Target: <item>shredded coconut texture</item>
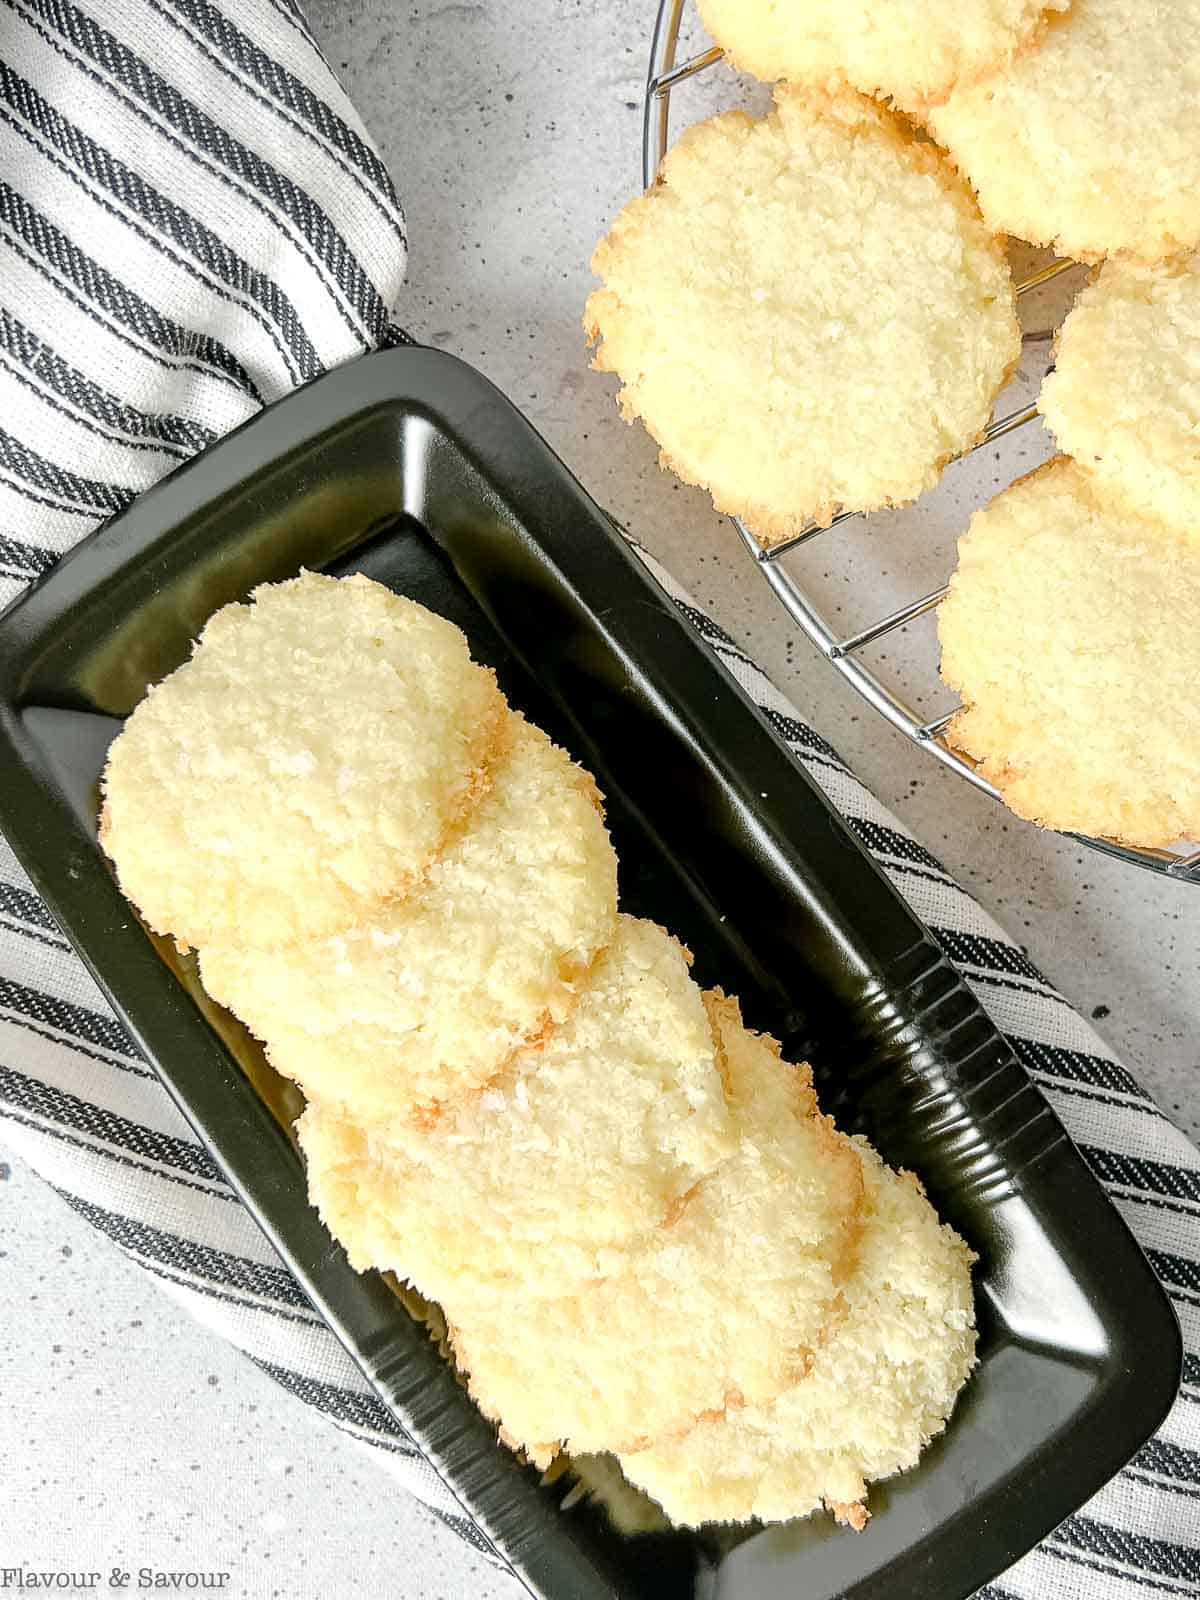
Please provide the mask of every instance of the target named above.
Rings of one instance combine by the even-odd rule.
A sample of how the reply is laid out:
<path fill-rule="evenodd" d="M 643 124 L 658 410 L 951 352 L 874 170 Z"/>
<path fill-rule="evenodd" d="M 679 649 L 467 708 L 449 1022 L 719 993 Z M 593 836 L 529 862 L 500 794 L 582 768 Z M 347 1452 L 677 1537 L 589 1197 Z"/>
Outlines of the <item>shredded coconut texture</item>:
<path fill-rule="evenodd" d="M 718 510 L 741 516 L 767 544 L 845 509 L 866 511 L 908 503 L 934 484 L 945 462 L 978 440 L 1020 348 L 1012 280 L 1000 246 L 984 227 L 968 190 L 945 157 L 878 104 L 848 90 L 835 95 L 783 85 L 773 112 L 760 122 L 734 111 L 689 128 L 664 160 L 658 184 L 626 206 L 594 253 L 591 267 L 604 284 L 588 298 L 584 327 L 598 347 L 594 366 L 621 376 L 620 407 L 628 421 L 639 416 L 662 448 L 662 463 L 686 481 L 707 487 Z"/>
<path fill-rule="evenodd" d="M 152 928 L 192 947 L 215 941 L 270 946 L 350 927 L 417 880 L 490 783 L 489 767 L 502 736 L 506 709 L 492 672 L 472 662 L 464 635 L 450 623 L 364 577 L 337 579 L 306 573 L 292 581 L 259 587 L 249 604 L 226 605 L 209 620 L 189 660 L 148 692 L 112 745 L 103 781 L 102 843 L 115 864 L 122 889 Z"/>
<path fill-rule="evenodd" d="M 1200 835 L 1200 711 L 1194 687 L 1200 675 L 1200 549 L 1194 539 L 1150 518 L 1138 518 L 1098 493 L 1079 464 L 1060 456 L 1003 492 L 974 516 L 959 545 L 959 563 L 939 612 L 942 676 L 965 702 L 946 737 L 973 758 L 1016 813 L 1045 825 L 1152 846 Z"/>
<path fill-rule="evenodd" d="M 1100 491 L 1138 516 L 1153 514 L 1200 540 L 1200 259 L 1186 258 L 1149 265 L 1113 260 L 1106 262 L 1079 298 L 1058 335 L 1055 367 L 1043 384 L 1039 405 L 1062 450 L 1076 459 Z"/>
<path fill-rule="evenodd" d="M 297 1124 L 314 1201 L 356 1266 L 391 1269 L 452 1314 L 461 1297 L 488 1289 L 505 1296 L 551 1294 L 597 1272 L 598 1253 L 660 1223 L 688 1190 L 735 1147 L 713 1041 L 700 992 L 691 979 L 683 947 L 653 923 L 620 916 L 612 943 L 597 962 L 570 1018 L 536 1046 L 519 1053 L 499 1079 L 467 1103 L 444 1113 L 428 1131 L 405 1123 L 366 1128 L 314 1104 Z"/>
<path fill-rule="evenodd" d="M 814 1356 L 809 1373 L 766 1406 L 748 1406 L 704 1421 L 682 1439 L 621 1456 L 625 1476 L 657 1499 L 674 1523 L 692 1525 L 714 1521 L 783 1520 L 809 1513 L 824 1504 L 855 1527 L 865 1523 L 867 1484 L 914 1466 L 922 1449 L 943 1427 L 974 1364 L 975 1334 L 970 1270 L 973 1256 L 960 1237 L 938 1219 L 913 1175 L 890 1171 L 865 1141 L 856 1140 L 866 1185 L 866 1214 L 859 1266 L 845 1287 L 847 1313 Z"/>
<path fill-rule="evenodd" d="M 1152 260 L 1189 250 L 1200 244 L 1200 118 L 1200 0 L 1074 0 L 1069 13 L 1051 20 L 1040 47 L 1018 58 L 1004 72 L 954 92 L 929 114 L 929 126 L 977 189 L 984 216 L 993 229 L 1054 248 L 1061 254 L 1090 261 L 1117 251 Z"/>
<path fill-rule="evenodd" d="M 880 0 L 699 0 L 700 17 L 734 66 L 768 82 L 784 79 L 835 89 L 845 83 L 865 93 L 889 96 L 908 110 L 943 99 L 955 87 L 973 82 L 1008 65 L 1020 52 L 1036 45 L 1047 13 L 1066 11 L 1071 0 Z"/>
<path fill-rule="evenodd" d="M 273 1066 L 299 1083 L 307 1095 L 352 1112 L 364 1126 L 423 1113 L 480 1088 L 498 1073 L 514 1051 L 569 1015 L 589 967 L 616 927 L 617 863 L 602 820 L 594 781 L 539 730 L 513 714 L 507 755 L 494 768 L 492 788 L 413 893 L 382 909 L 371 922 L 324 939 L 300 941 L 275 950 L 213 945 L 200 953 L 204 986 L 266 1042 Z"/>
<path fill-rule="evenodd" d="M 500 1421 L 504 1436 L 544 1463 L 560 1442 L 574 1452 L 624 1449 L 685 1433 L 704 1415 L 765 1400 L 795 1382 L 843 1313 L 842 1286 L 858 1263 L 864 1183 L 859 1153 L 818 1110 L 809 1068 L 782 1062 L 775 1041 L 744 1029 L 737 1003 L 715 992 L 705 998 L 722 1062 L 737 1150 L 656 1227 L 601 1257 L 597 1279 L 542 1299 L 523 1316 L 507 1316 L 504 1307 L 467 1289 L 446 1303 L 455 1350 L 481 1407 Z"/>

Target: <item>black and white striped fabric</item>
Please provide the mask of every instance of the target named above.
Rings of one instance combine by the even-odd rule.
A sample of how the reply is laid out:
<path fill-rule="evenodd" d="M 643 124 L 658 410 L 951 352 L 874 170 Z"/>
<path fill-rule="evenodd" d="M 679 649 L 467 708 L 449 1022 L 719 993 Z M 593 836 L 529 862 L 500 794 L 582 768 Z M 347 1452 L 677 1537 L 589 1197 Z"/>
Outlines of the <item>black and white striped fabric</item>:
<path fill-rule="evenodd" d="M 7 0 L 0 40 L 0 599 L 10 597 L 52 565 L 57 556 L 174 466 L 295 385 L 395 337 L 388 314 L 405 266 L 404 219 L 388 176 L 291 0 Z M 196 1317 L 233 1342 L 288 1390 L 373 1448 L 378 1460 L 477 1547 L 489 1549 L 372 1394 L 250 1220 L 104 1002 L 7 849 L 0 841 L 0 1137 Z M 979 907 L 873 798 L 746 656 L 644 556 L 937 936 L 1037 1080 L 1144 1245 L 1178 1309 L 1189 1350 L 1181 1395 L 1162 1430 L 1121 1475 L 985 1594 L 994 1600 L 1131 1600 L 1150 1591 L 1200 1595 L 1200 1153 L 1170 1125 L 1092 1031 Z"/>

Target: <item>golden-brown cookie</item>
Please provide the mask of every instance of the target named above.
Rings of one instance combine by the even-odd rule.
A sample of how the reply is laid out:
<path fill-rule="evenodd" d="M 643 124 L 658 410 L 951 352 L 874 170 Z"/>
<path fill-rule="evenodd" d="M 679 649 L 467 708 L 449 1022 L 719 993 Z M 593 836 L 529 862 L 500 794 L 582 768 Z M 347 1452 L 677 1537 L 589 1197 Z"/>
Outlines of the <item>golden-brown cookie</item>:
<path fill-rule="evenodd" d="M 835 96 L 783 85 L 771 114 L 759 122 L 733 111 L 688 129 L 664 161 L 658 184 L 626 206 L 593 256 L 593 269 L 605 284 L 589 298 L 584 326 L 599 346 L 594 365 L 621 376 L 620 408 L 627 419 L 640 417 L 662 448 L 662 464 L 709 490 L 717 509 L 740 516 L 769 544 L 844 509 L 868 511 L 910 502 L 935 482 L 944 463 L 978 439 L 1020 347 L 1011 277 L 1000 247 L 983 226 L 967 189 L 940 151 L 920 142 L 885 108 L 849 90 Z"/>
<path fill-rule="evenodd" d="M 115 864 L 121 887 L 151 927 L 193 947 L 212 940 L 263 946 L 323 935 L 354 925 L 417 880 L 490 783 L 489 767 L 506 726 L 506 707 L 491 671 L 472 662 L 465 637 L 454 625 L 362 576 L 339 580 L 307 572 L 288 582 L 258 588 L 249 605 L 226 605 L 209 620 L 190 659 L 147 693 L 111 747 L 104 777 L 103 845 Z"/>
<path fill-rule="evenodd" d="M 314 1201 L 356 1265 L 393 1270 L 454 1316 L 464 1296 L 486 1295 L 536 1321 L 535 1300 L 598 1274 L 600 1253 L 661 1222 L 694 1184 L 730 1154 L 733 1138 L 711 1032 L 682 947 L 658 926 L 622 914 L 612 942 L 596 962 L 568 1020 L 513 1058 L 503 1074 L 473 1099 L 445 1110 L 432 1126 L 360 1124 L 319 1103 L 309 1108 L 298 1126 Z"/>
<path fill-rule="evenodd" d="M 1081 294 L 1058 335 L 1055 368 L 1044 381 L 1038 405 L 1062 450 L 1075 458 L 1103 493 L 1138 515 L 1152 514 L 1200 539 L 1200 259 L 1184 258 L 1150 265 L 1109 259 Z"/>
<path fill-rule="evenodd" d="M 957 85 L 972 83 L 1010 63 L 1019 52 L 1036 45 L 1047 13 L 1065 10 L 1071 0 L 940 0 L 699 0 L 700 17 L 734 66 L 770 83 L 782 79 L 833 88 L 847 83 L 866 94 L 891 96 L 905 110 L 940 101 Z"/>
<path fill-rule="evenodd" d="M 1078 463 L 1060 456 L 1004 491 L 974 517 L 959 545 L 959 564 L 938 614 L 944 679 L 965 701 L 946 733 L 951 742 L 975 759 L 1015 812 L 1050 827 L 1116 838 L 1131 844 L 1162 845 L 1200 834 L 1200 709 L 1194 688 L 1200 675 L 1200 543 L 1102 498 Z"/>
<path fill-rule="evenodd" d="M 1089 261 L 1119 251 L 1150 260 L 1193 249 L 1200 241 L 1200 118 L 1200 0 L 1075 0 L 1069 13 L 1052 19 L 1040 47 L 978 84 L 956 90 L 928 116 L 934 136 L 949 149 L 977 190 L 985 219 L 995 230 L 1055 248 L 1061 254 Z"/>
<path fill-rule="evenodd" d="M 734 1155 L 694 1187 L 663 1225 L 604 1255 L 599 1279 L 540 1300 L 535 1307 L 517 1297 L 518 1314 L 465 1288 L 446 1307 L 455 1349 L 481 1407 L 499 1420 L 504 1436 L 544 1463 L 561 1440 L 572 1452 L 628 1448 L 689 1429 L 705 1413 L 762 1402 L 796 1380 L 842 1313 L 841 1287 L 856 1265 L 862 1218 L 862 1170 L 858 1152 L 818 1111 L 809 1070 L 782 1062 L 775 1042 L 744 1029 L 737 1003 L 715 993 L 705 998 L 722 1055 L 738 1147 Z"/>
<path fill-rule="evenodd" d="M 858 1269 L 844 1286 L 848 1313 L 814 1354 L 810 1372 L 766 1406 L 748 1406 L 704 1421 L 686 1436 L 620 1457 L 628 1479 L 654 1496 L 676 1524 L 693 1525 L 712 1521 L 783 1520 L 807 1514 L 824 1504 L 856 1528 L 866 1522 L 866 1485 L 913 1466 L 931 1437 L 941 1432 L 974 1362 L 975 1340 L 970 1251 L 955 1232 L 940 1222 L 914 1177 L 891 1171 L 865 1142 L 857 1140 L 866 1186 L 866 1216 Z"/>
<path fill-rule="evenodd" d="M 298 1082 L 308 1096 L 350 1113 L 365 1127 L 413 1114 L 429 1115 L 442 1103 L 478 1090 L 499 1072 L 513 1052 L 568 1016 L 593 961 L 616 928 L 617 863 L 599 810 L 594 782 L 539 730 L 513 714 L 508 752 L 494 767 L 492 788 L 416 889 L 351 930 L 270 950 L 212 944 L 201 951 L 201 974 L 208 992 L 232 1010 L 266 1043 L 274 1068 Z"/>

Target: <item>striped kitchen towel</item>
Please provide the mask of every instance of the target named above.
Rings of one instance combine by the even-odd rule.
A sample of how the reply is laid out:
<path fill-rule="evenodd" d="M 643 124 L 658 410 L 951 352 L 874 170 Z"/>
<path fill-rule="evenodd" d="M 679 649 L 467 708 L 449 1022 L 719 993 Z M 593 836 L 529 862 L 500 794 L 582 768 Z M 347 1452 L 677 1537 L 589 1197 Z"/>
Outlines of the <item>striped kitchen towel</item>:
<path fill-rule="evenodd" d="M 405 264 L 404 219 L 388 176 L 291 0 L 87 0 L 8 0 L 0 46 L 0 599 L 14 596 L 84 535 L 172 467 L 301 382 L 399 336 L 388 319 Z M 252 1223 L 99 994 L 5 846 L 0 843 L 0 1133 L 81 1215 L 108 1235 L 194 1315 L 235 1343 L 284 1387 L 374 1448 L 377 1458 L 478 1548 L 489 1548 L 375 1398 Z M 870 795 L 752 662 L 645 557 L 690 619 L 735 673 L 937 937 L 1009 1039 L 1138 1235 L 1177 1306 L 1188 1346 L 1182 1393 L 1160 1433 L 1111 1484 L 987 1592 L 991 1600 L 1131 1600 L 1150 1591 L 1200 1595 L 1200 1154 L 1165 1119 L 1087 1025 L 975 903 Z"/>

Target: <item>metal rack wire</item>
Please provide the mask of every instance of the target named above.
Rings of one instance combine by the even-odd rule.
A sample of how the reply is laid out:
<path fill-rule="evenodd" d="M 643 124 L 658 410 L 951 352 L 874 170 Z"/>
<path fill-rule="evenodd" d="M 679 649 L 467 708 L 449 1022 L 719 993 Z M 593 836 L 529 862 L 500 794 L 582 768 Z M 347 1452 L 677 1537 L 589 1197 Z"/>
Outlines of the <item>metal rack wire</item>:
<path fill-rule="evenodd" d="M 812 523 L 793 537 L 765 549 L 740 519 L 733 522 L 750 556 L 788 614 L 821 653 L 880 715 L 941 763 L 997 801 L 1001 793 L 945 740 L 945 731 L 957 709 L 957 705 L 932 720 L 924 718 L 859 656 L 863 649 L 934 609 L 948 591 L 945 583 L 849 635 L 839 634 L 806 592 L 783 558 L 861 513 L 847 512 L 835 517 L 828 528 Z M 678 43 L 687 0 L 660 0 L 653 38 L 644 102 L 643 131 L 643 184 L 652 185 L 668 143 L 671 93 L 677 86 L 714 66 L 723 54 L 714 47 L 681 62 L 677 61 Z M 1200 883 L 1200 848 L 1185 854 L 1175 850 L 1130 847 L 1100 838 L 1071 835 L 1092 849 L 1175 879 Z M 1038 419 L 1037 406 L 1029 405 L 993 421 L 976 449 L 989 445 Z M 1059 259 L 1017 284 L 1017 296 L 1025 295 L 1074 267 L 1072 262 Z"/>

